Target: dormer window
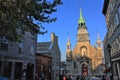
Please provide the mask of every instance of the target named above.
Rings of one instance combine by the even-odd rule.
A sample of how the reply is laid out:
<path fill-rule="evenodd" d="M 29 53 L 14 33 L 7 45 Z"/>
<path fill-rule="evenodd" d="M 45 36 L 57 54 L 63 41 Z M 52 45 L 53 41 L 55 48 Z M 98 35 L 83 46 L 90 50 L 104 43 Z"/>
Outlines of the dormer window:
<path fill-rule="evenodd" d="M 19 42 L 19 53 L 22 53 L 23 51 L 23 41 Z"/>
<path fill-rule="evenodd" d="M 85 23 L 84 24 L 85 26 Z"/>
<path fill-rule="evenodd" d="M 8 48 L 8 41 L 4 36 L 1 40 L 1 45 L 0 46 L 1 50 L 7 50 Z"/>
<path fill-rule="evenodd" d="M 81 23 L 81 26 L 83 26 L 83 23 Z"/>

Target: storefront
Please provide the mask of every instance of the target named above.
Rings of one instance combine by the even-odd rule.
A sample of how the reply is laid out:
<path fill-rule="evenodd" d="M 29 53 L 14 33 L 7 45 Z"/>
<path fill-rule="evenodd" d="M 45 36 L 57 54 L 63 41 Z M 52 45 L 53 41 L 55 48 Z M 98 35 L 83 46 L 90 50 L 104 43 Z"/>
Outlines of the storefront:
<path fill-rule="evenodd" d="M 36 70 L 37 76 L 36 77 L 37 79 L 36 80 L 40 79 L 42 76 L 43 74 L 44 76 L 44 78 L 48 80 L 51 80 L 51 77 L 52 73 L 51 75 L 52 71 L 52 66 L 51 68 L 52 61 L 52 57 L 50 57 L 50 56 L 37 53 L 36 66 Z"/>

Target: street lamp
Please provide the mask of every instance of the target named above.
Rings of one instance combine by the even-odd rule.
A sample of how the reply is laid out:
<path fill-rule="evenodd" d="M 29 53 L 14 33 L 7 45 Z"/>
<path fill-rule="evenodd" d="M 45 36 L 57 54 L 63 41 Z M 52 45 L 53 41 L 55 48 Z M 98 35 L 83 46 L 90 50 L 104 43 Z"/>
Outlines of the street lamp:
<path fill-rule="evenodd" d="M 114 78 L 113 77 L 112 71 L 112 67 L 111 54 L 111 47 L 109 43 L 107 46 L 107 49 L 109 54 L 109 58 L 110 62 L 109 60 L 110 64 L 110 74 L 111 72 L 110 79 Z"/>

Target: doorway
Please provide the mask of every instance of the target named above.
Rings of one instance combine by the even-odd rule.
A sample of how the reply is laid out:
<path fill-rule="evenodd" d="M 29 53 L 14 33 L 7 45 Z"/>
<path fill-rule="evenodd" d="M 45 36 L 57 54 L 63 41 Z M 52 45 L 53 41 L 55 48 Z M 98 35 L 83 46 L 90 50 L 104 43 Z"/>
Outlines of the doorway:
<path fill-rule="evenodd" d="M 14 79 L 17 80 L 21 80 L 21 75 L 22 77 L 21 73 L 22 75 L 22 63 L 20 62 L 16 62 L 15 64 L 15 68 Z"/>
<path fill-rule="evenodd" d="M 81 66 L 82 70 L 81 68 L 82 72 L 83 77 L 84 76 L 88 75 L 88 65 L 86 64 L 82 64 L 82 68 Z"/>

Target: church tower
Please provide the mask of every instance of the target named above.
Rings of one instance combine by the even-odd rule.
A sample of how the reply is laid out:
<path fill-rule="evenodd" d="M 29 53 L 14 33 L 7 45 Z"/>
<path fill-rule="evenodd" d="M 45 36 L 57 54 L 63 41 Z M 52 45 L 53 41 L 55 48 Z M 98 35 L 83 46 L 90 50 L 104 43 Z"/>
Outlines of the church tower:
<path fill-rule="evenodd" d="M 98 55 L 97 54 L 98 58 L 98 65 L 102 64 L 102 61 L 103 57 L 101 53 L 102 53 L 102 43 L 100 39 L 99 32 L 97 35 L 96 47 Z"/>
<path fill-rule="evenodd" d="M 68 36 L 68 40 L 66 46 L 66 58 L 67 60 L 71 60 L 72 58 L 71 47 L 70 38 Z"/>
<path fill-rule="evenodd" d="M 97 36 L 96 47 L 98 48 L 102 48 L 102 46 L 99 34 L 98 32 Z"/>
<path fill-rule="evenodd" d="M 82 10 L 80 8 L 80 17 L 78 21 L 78 25 L 77 32 L 78 30 L 77 37 L 77 42 L 82 42 L 89 41 L 89 32 L 88 34 L 86 24 L 85 20 L 82 15 Z"/>
<path fill-rule="evenodd" d="M 90 43 L 89 34 L 87 30 L 86 23 L 86 22 L 82 14 L 82 10 L 80 8 L 80 17 L 78 21 L 77 33 L 76 38 L 77 36 L 77 41 L 75 46 L 72 51 L 71 48 L 70 38 L 68 36 L 68 40 L 66 46 L 66 60 L 67 68 L 66 66 L 67 72 L 67 74 L 75 76 L 76 75 L 81 75 L 85 76 L 90 75 L 101 75 L 102 73 L 102 68 L 103 70 L 102 63 L 102 58 L 103 60 L 102 53 L 102 48 L 101 41 L 98 33 L 98 37 L 96 43 L 96 47 L 93 47 Z"/>

